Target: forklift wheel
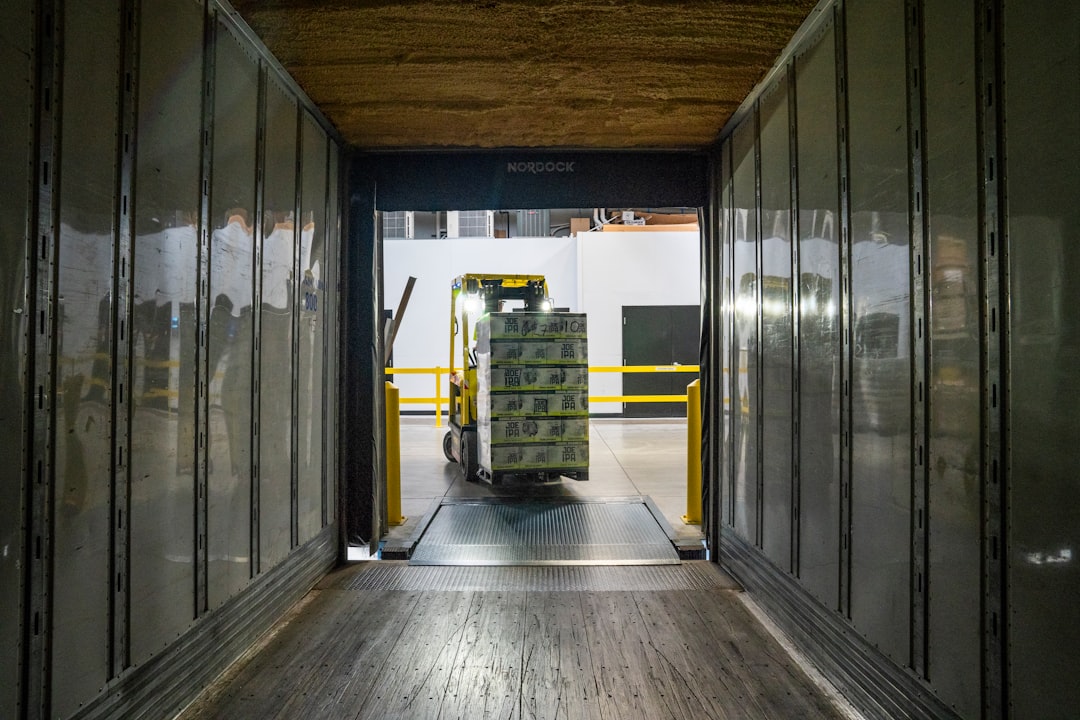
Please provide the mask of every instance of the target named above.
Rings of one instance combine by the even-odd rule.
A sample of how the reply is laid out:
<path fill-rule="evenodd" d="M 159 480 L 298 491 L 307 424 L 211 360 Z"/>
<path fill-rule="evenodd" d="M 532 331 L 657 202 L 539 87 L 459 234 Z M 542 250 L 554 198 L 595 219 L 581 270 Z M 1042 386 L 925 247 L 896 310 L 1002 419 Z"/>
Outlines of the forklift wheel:
<path fill-rule="evenodd" d="M 461 439 L 461 468 L 466 481 L 471 482 L 476 482 L 478 478 L 477 474 L 479 469 L 478 464 L 478 456 L 476 444 L 476 432 L 462 430 Z"/>
<path fill-rule="evenodd" d="M 452 454 L 452 445 L 453 439 L 451 431 L 447 431 L 443 439 L 442 448 L 447 461 L 453 463 L 457 461 Z"/>

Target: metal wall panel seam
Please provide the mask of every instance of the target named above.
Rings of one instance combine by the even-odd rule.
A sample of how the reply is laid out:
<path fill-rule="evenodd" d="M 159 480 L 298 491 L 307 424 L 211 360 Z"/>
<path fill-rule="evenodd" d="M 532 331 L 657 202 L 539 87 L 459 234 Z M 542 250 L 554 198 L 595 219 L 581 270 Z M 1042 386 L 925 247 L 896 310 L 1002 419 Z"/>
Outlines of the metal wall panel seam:
<path fill-rule="evenodd" d="M 1009 464 L 1007 399 L 1009 303 L 1004 299 L 1008 292 L 1008 240 L 1004 198 L 1004 113 L 1002 105 L 1003 0 L 982 0 L 977 7 L 977 59 L 979 166 L 982 195 L 980 199 L 980 265 L 983 296 L 980 322 L 982 331 L 981 428 L 982 441 L 981 472 L 982 479 L 982 688 L 983 718 L 990 720 L 1009 716 L 1008 653 L 1008 578 L 1004 567 L 1008 553 L 1007 505 L 1009 478 Z"/>
<path fill-rule="evenodd" d="M 852 340 L 850 202 L 849 174 L 847 66 L 846 22 L 846 2 L 839 0 L 834 7 L 836 28 L 835 47 L 837 102 L 837 152 L 839 227 L 839 267 L 841 283 L 839 318 L 841 333 L 840 363 L 841 385 L 840 418 L 840 531 L 839 596 L 838 609 L 845 618 L 851 619 L 852 531 L 852 371 Z"/>
<path fill-rule="evenodd" d="M 755 482 L 756 492 L 754 512 L 755 516 L 755 544 L 759 547 L 763 547 L 764 531 L 764 469 L 763 465 L 764 453 L 764 354 L 763 287 L 764 283 L 763 258 L 761 157 L 761 106 L 760 97 L 755 100 L 755 110 L 753 114 L 754 132 L 755 238 L 755 305 L 756 309 L 755 380 L 757 390 L 755 431 L 756 435 Z"/>
<path fill-rule="evenodd" d="M 303 182 L 303 157 L 304 153 L 303 136 L 304 112 L 301 102 L 296 107 L 294 172 L 293 225 L 293 250 L 291 280 L 291 339 L 292 357 L 290 363 L 290 409 L 290 550 L 299 545 L 299 471 L 298 454 L 299 396 L 299 311 L 301 300 L 301 278 L 304 271 L 300 268 L 301 258 L 301 229 L 303 221 L 301 209 Z"/>
<path fill-rule="evenodd" d="M 341 373 L 340 353 L 343 345 L 341 341 L 344 324 L 341 314 L 342 272 L 342 237 L 345 230 L 344 219 L 348 215 L 341 211 L 345 195 L 342 191 L 344 170 L 340 147 L 332 143 L 330 162 L 328 169 L 332 191 L 331 212 L 328 217 L 329 235 L 330 240 L 327 265 L 328 319 L 331 329 L 329 345 L 331 356 L 328 360 L 331 370 L 327 377 L 332 384 L 330 420 L 331 444 L 327 452 L 326 461 L 329 469 L 326 481 L 329 496 L 328 513 L 332 513 L 329 523 L 336 522 L 341 529 L 337 546 L 341 560 L 345 559 L 347 544 L 345 537 L 344 509 L 341 503 L 342 491 L 340 468 L 342 467 L 340 452 L 340 422 L 344 383 Z"/>
<path fill-rule="evenodd" d="M 708 336 L 707 361 L 707 382 L 708 456 L 706 460 L 708 494 L 705 509 L 705 535 L 710 557 L 719 563 L 720 523 L 720 512 L 723 494 L 721 464 L 726 454 L 721 446 L 723 415 L 723 382 L 722 329 L 718 310 L 722 308 L 720 293 L 719 251 L 722 231 L 720 194 L 722 185 L 722 162 L 718 151 L 711 154 L 709 206 L 707 232 L 703 235 L 706 269 L 704 298 Z"/>
<path fill-rule="evenodd" d="M 261 359 L 262 286 L 262 252 L 265 236 L 264 220 L 265 206 L 266 145 L 267 103 L 268 80 L 265 60 L 260 60 L 258 86 L 255 185 L 255 201 L 253 249 L 252 341 L 251 456 L 251 578 L 262 572 L 260 537 L 260 459 Z"/>
<path fill-rule="evenodd" d="M 52 650 L 53 512 L 55 473 L 54 440 L 56 361 L 56 315 L 55 310 L 58 209 L 54 196 L 60 157 L 60 105 L 62 94 L 62 52 L 59 46 L 62 29 L 62 3 L 55 0 L 36 7 L 35 116 L 36 120 L 33 210 L 30 215 L 37 220 L 30 267 L 29 324 L 35 339 L 27 343 L 28 359 L 32 380 L 27 398 L 27 425 L 31 430 L 28 455 L 30 459 L 27 562 L 28 582 L 24 628 L 29 635 L 25 655 L 25 681 L 23 711 L 29 717 L 50 715 Z"/>
<path fill-rule="evenodd" d="M 710 429 L 714 424 L 711 417 L 712 406 L 710 399 L 712 365 L 710 355 L 711 344 L 710 309 L 708 294 L 710 283 L 709 248 L 712 235 L 711 224 L 712 220 L 711 205 L 697 210 L 698 225 L 700 229 L 698 253 L 699 269 L 699 336 L 698 361 L 700 370 L 699 377 L 701 386 L 700 397 L 700 454 L 699 461 L 701 469 L 701 526 L 707 539 L 709 526 L 708 509 L 708 500 L 711 495 Z M 712 177 L 711 173 L 714 168 L 710 161 L 709 170 L 708 190 L 711 204 Z"/>
<path fill-rule="evenodd" d="M 196 302 L 196 314 L 198 326 L 196 349 L 196 408 L 196 436 L 195 459 L 196 478 L 195 529 L 196 544 L 195 561 L 195 617 L 205 614 L 209 610 L 208 591 L 209 556 L 208 527 L 209 497 L 208 479 L 209 467 L 209 395 L 208 388 L 210 381 L 208 335 L 210 311 L 210 235 L 214 130 L 216 29 L 217 23 L 214 11 L 205 6 L 204 13 L 201 126 L 202 132 L 199 222 L 198 275 Z"/>
<path fill-rule="evenodd" d="M 720 531 L 720 510 L 723 496 L 721 467 L 725 453 L 721 444 L 723 417 L 723 370 L 721 317 L 719 252 L 721 227 L 719 195 L 720 159 L 714 155 L 715 165 L 710 175 L 715 188 L 710 194 L 710 231 L 707 260 L 708 272 L 706 296 L 709 307 L 709 389 L 710 419 L 708 468 L 710 480 L 707 513 L 706 541 L 713 558 L 718 561 Z"/>
<path fill-rule="evenodd" d="M 726 321 L 729 340 L 729 353 L 724 362 L 729 369 L 729 388 L 728 433 L 729 481 L 728 496 L 729 502 L 727 523 L 734 528 L 735 508 L 734 484 L 736 460 L 734 445 L 733 421 L 738 385 L 735 358 L 737 352 L 734 341 L 735 312 L 734 287 L 734 216 L 733 147 L 730 138 L 724 143 L 728 157 L 727 195 L 725 232 L 728 248 L 725 264 L 731 274 L 731 280 L 725 289 L 727 313 Z"/>
<path fill-rule="evenodd" d="M 322 361 L 320 390 L 321 396 L 321 416 L 319 420 L 321 424 L 320 467 L 320 496 L 321 527 L 326 527 L 331 521 L 329 517 L 327 483 L 329 472 L 328 446 L 333 445 L 327 441 L 332 431 L 329 420 L 332 399 L 328 389 L 331 376 L 331 370 L 329 318 L 333 309 L 331 279 L 337 274 L 326 271 L 334 266 L 331 241 L 330 220 L 332 211 L 330 186 L 333 141 L 327 136 L 324 143 L 324 153 L 325 157 L 323 183 L 324 187 L 323 228 L 323 237 L 324 259 L 322 272 L 324 280 L 324 306 L 320 320 L 321 329 Z"/>
<path fill-rule="evenodd" d="M 791 461 L 792 472 L 790 521 L 791 527 L 790 554 L 788 572 L 795 577 L 799 576 L 800 498 L 800 465 L 799 461 L 801 404 L 799 388 L 800 366 L 801 283 L 799 251 L 800 226 L 799 218 L 798 145 L 796 57 L 793 55 L 787 64 L 787 91 L 788 97 L 790 201 L 789 214 L 789 226 L 791 230 L 791 256 L 792 278 L 790 299 L 792 304 L 792 335 L 791 350 L 792 372 L 791 384 L 792 392 L 791 406 L 792 424 Z"/>
<path fill-rule="evenodd" d="M 910 609 L 910 666 L 921 677 L 926 678 L 928 673 L 928 570 L 929 531 L 928 512 L 929 480 L 928 454 L 929 424 L 927 372 L 929 357 L 926 335 L 929 330 L 927 319 L 929 285 L 926 280 L 929 260 L 928 218 L 923 201 L 926 195 L 925 99 L 922 79 L 924 71 L 922 0 L 907 0 L 905 9 L 909 176 L 909 226 L 911 234 L 911 372 L 912 394 L 911 445 L 912 451 L 910 532 L 911 536 Z"/>
<path fill-rule="evenodd" d="M 723 352 L 723 323 L 724 307 L 722 297 L 722 235 L 724 226 L 722 196 L 722 156 L 718 149 L 714 156 L 716 164 L 713 176 L 716 187 L 710 199 L 713 207 L 713 233 L 710 251 L 710 262 L 712 270 L 710 293 L 711 313 L 711 330 L 714 342 L 711 351 L 714 373 L 712 396 L 714 412 L 713 442 L 711 454 L 714 480 L 713 494 L 710 500 L 711 525 L 709 529 L 709 548 L 714 561 L 719 563 L 723 500 L 725 496 L 723 464 L 728 455 L 728 450 L 723 444 L 725 416 L 724 401 L 724 369 L 726 361 Z"/>
<path fill-rule="evenodd" d="M 728 356 L 724 349 L 726 338 L 730 338 L 726 322 L 727 310 L 725 288 L 725 263 L 724 246 L 727 223 L 726 203 L 724 198 L 725 144 L 721 143 L 716 146 L 716 183 L 715 196 L 716 210 L 715 287 L 713 294 L 717 309 L 715 320 L 717 339 L 716 357 L 719 375 L 717 379 L 718 412 L 717 451 L 719 461 L 716 469 L 718 496 L 715 500 L 717 511 L 714 534 L 719 541 L 725 517 L 725 505 L 729 490 L 726 484 L 730 462 L 731 449 L 725 438 L 729 428 L 728 410 L 725 403 L 730 391 L 730 384 L 728 380 Z"/>
<path fill-rule="evenodd" d="M 111 577 L 115 580 L 110 595 L 111 630 L 110 677 L 117 678 L 130 664 L 130 520 L 131 490 L 130 451 L 132 357 L 134 227 L 133 222 L 138 113 L 137 104 L 140 0 L 125 0 L 121 5 L 121 98 L 118 154 L 117 233 L 114 247 L 111 404 L 112 444 L 112 474 Z"/>

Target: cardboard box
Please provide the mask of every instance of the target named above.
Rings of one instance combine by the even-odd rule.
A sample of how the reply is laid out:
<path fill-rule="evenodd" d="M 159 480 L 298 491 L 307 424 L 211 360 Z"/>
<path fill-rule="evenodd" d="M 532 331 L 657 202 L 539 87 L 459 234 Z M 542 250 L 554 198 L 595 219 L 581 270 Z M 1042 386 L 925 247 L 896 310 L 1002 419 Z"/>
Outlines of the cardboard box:
<path fill-rule="evenodd" d="M 588 417 L 525 417 L 523 418 L 495 419 L 490 421 L 490 437 L 492 445 L 588 441 Z"/>
<path fill-rule="evenodd" d="M 588 232 L 591 228 L 591 218 L 570 218 L 570 235 L 575 236 L 581 233 Z"/>
<path fill-rule="evenodd" d="M 526 339 L 530 338 L 549 339 L 587 339 L 587 318 L 585 313 L 519 313 L 491 313 L 481 319 L 477 326 L 477 352 L 488 352 L 490 341 L 501 339 Z"/>
<path fill-rule="evenodd" d="M 602 232 L 699 232 L 699 225 L 696 223 L 676 224 L 650 225 L 641 225 L 609 224 L 603 226 Z"/>
<path fill-rule="evenodd" d="M 588 415 L 588 392 L 522 392 L 520 393 L 493 393 L 488 395 L 491 418 L 519 417 L 533 415 L 559 417 Z"/>
<path fill-rule="evenodd" d="M 680 214 L 662 213 L 644 212 L 638 211 L 637 215 L 645 220 L 646 225 L 654 226 L 659 225 L 686 225 L 697 224 L 698 218 L 696 214 Z"/>
<path fill-rule="evenodd" d="M 485 375 L 487 392 L 545 390 L 580 390 L 584 391 L 588 389 L 588 366 L 527 366 L 523 365 L 494 367 L 488 363 L 489 367 Z"/>
<path fill-rule="evenodd" d="M 515 472 L 535 470 L 588 470 L 589 452 L 587 443 L 558 443 L 556 444 L 509 445 L 492 445 L 489 465 L 483 468 L 489 472 Z"/>
<path fill-rule="evenodd" d="M 496 364 L 582 364 L 588 361 L 587 340 L 570 338 L 557 340 L 534 339 L 524 340 L 493 340 L 489 343 L 491 362 Z"/>

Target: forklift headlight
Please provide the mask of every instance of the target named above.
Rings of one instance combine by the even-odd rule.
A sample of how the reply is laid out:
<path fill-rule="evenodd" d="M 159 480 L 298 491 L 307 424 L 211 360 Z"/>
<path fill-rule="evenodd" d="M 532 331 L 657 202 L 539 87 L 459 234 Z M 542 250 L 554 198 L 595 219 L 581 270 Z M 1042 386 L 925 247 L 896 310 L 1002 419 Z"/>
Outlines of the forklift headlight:
<path fill-rule="evenodd" d="M 540 304 L 540 312 L 550 312 L 553 306 L 550 299 L 544 299 Z"/>
<path fill-rule="evenodd" d="M 477 316 L 483 311 L 483 300 L 479 295 L 471 294 L 466 296 L 464 303 L 464 308 L 467 313 L 472 316 Z"/>

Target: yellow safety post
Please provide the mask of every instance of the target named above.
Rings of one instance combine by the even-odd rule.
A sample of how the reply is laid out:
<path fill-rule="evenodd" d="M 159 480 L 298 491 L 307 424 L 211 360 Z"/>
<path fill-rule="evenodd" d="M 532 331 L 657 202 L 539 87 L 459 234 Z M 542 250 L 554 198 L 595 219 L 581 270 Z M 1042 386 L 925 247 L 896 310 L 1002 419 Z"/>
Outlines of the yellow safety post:
<path fill-rule="evenodd" d="M 435 398 L 435 411 L 436 419 L 435 428 L 442 428 L 441 417 L 441 409 L 443 401 L 441 391 L 441 380 L 442 368 L 436 365 L 435 372 L 436 393 Z"/>
<path fill-rule="evenodd" d="M 701 421 L 700 380 L 695 380 L 687 386 L 687 513 L 682 519 L 686 525 L 700 525 L 702 521 L 702 485 L 701 462 Z"/>
<path fill-rule="evenodd" d="M 389 525 L 401 525 L 407 519 L 401 515 L 401 474 L 400 451 L 400 412 L 399 389 L 388 380 L 385 384 L 386 399 L 385 406 L 386 420 L 387 478 L 387 521 Z"/>

